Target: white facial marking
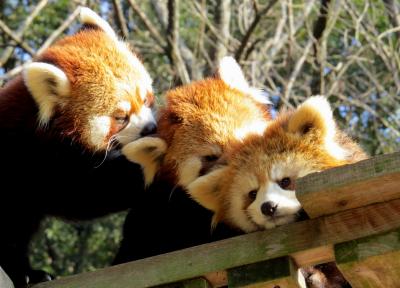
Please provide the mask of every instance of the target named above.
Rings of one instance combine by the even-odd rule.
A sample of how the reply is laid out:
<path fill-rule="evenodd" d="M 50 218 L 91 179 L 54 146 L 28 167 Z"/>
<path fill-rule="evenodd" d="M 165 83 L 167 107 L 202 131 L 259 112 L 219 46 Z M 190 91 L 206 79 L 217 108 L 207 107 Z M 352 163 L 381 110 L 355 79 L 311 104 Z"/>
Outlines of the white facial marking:
<path fill-rule="evenodd" d="M 178 181 L 181 186 L 186 187 L 195 180 L 199 177 L 199 173 L 202 167 L 202 163 L 199 157 L 193 156 L 186 160 L 181 163 L 178 168 L 178 176 L 179 180 Z"/>
<path fill-rule="evenodd" d="M 104 145 L 104 142 L 106 137 L 109 133 L 111 126 L 111 121 L 110 117 L 106 116 L 96 116 L 91 119 L 89 123 L 90 125 L 90 140 L 93 146 L 100 147 Z"/>
<path fill-rule="evenodd" d="M 118 103 L 117 107 L 125 112 L 129 112 L 131 108 L 131 104 L 127 101 L 120 101 L 122 102 Z"/>
<path fill-rule="evenodd" d="M 152 111 L 150 108 L 143 106 L 138 114 L 133 114 L 130 116 L 130 120 L 127 126 L 117 134 L 117 139 L 120 143 L 125 144 L 140 138 L 140 134 L 144 127 L 148 124 L 152 123 L 156 124 Z"/>
<path fill-rule="evenodd" d="M 274 227 L 292 222 L 296 219 L 296 214 L 301 208 L 301 203 L 296 199 L 295 191 L 291 190 L 285 190 L 281 188 L 278 184 L 274 182 L 270 182 L 266 187 L 262 187 L 258 192 L 257 197 L 253 203 L 249 206 L 248 210 L 252 220 L 262 227 L 269 229 Z M 277 205 L 277 209 L 275 215 L 272 217 L 264 215 L 261 210 L 261 205 L 270 201 Z"/>
<path fill-rule="evenodd" d="M 248 136 L 248 135 L 253 134 L 262 135 L 268 125 L 267 121 L 261 120 L 256 120 L 258 121 L 249 122 L 244 125 L 235 131 L 235 136 L 238 140 L 242 140 Z"/>

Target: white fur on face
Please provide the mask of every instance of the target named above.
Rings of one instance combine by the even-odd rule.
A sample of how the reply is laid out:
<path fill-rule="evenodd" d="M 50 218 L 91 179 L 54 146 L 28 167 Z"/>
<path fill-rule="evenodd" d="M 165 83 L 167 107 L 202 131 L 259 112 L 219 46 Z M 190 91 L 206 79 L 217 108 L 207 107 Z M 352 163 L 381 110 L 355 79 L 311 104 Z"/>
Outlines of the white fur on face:
<path fill-rule="evenodd" d="M 111 121 L 110 117 L 106 116 L 95 116 L 89 121 L 90 129 L 90 141 L 92 145 L 98 148 L 100 148 L 105 145 L 105 140 L 110 131 L 111 125 Z"/>
<path fill-rule="evenodd" d="M 133 114 L 130 116 L 130 120 L 127 126 L 117 134 L 117 140 L 124 145 L 141 137 L 140 133 L 147 124 L 153 123 L 156 124 L 156 122 L 153 115 L 152 110 L 148 107 L 143 106 L 138 114 Z"/>
<path fill-rule="evenodd" d="M 258 192 L 257 197 L 253 203 L 249 206 L 248 211 L 250 216 L 255 223 L 262 227 L 268 229 L 295 221 L 296 217 L 296 213 L 301 209 L 301 203 L 296 199 L 295 191 L 291 190 L 286 190 L 282 189 L 279 185 L 274 182 L 269 182 L 266 186 L 262 187 Z M 273 217 L 264 215 L 261 210 L 262 204 L 267 202 L 270 201 L 278 205 L 275 215 Z"/>

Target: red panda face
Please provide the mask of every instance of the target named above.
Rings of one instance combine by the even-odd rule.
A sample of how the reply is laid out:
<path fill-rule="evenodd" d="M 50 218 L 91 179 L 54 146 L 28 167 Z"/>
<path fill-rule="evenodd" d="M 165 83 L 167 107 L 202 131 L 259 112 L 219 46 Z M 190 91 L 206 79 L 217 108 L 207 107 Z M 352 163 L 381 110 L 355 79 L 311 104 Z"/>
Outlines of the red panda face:
<path fill-rule="evenodd" d="M 354 162 L 364 159 L 365 155 L 359 147 L 340 131 L 336 127 L 329 104 L 323 97 L 312 97 L 304 103 L 295 111 L 281 113 L 278 118 L 270 122 L 262 136 L 253 135 L 246 138 L 243 142 L 234 144 L 226 157 L 228 165 L 198 179 L 189 185 L 188 190 L 192 197 L 205 207 L 215 211 L 215 222 L 222 221 L 246 232 L 264 229 L 268 229 L 295 221 L 301 209 L 301 205 L 297 199 L 295 192 L 296 188 L 295 183 L 296 179 L 311 173 Z"/>
<path fill-rule="evenodd" d="M 51 124 L 64 137 L 69 137 L 80 143 L 89 150 L 104 150 L 108 148 L 115 142 L 126 144 L 142 136 L 154 132 L 156 124 L 152 111 L 153 102 L 152 81 L 146 70 L 127 44 L 119 40 L 111 27 L 91 10 L 83 8 L 81 12 L 81 21 L 91 27 L 59 41 L 45 51 L 32 63 L 26 66 L 23 73 L 25 83 L 39 107 L 39 122 L 44 128 Z"/>
<path fill-rule="evenodd" d="M 221 156 L 232 141 L 240 141 L 248 135 L 255 134 L 262 134 L 269 119 L 267 107 L 254 98 L 254 91 L 251 91 L 244 79 L 241 70 L 234 60 L 230 58 L 224 58 L 220 66 L 220 78 L 212 78 L 200 81 L 169 91 L 166 95 L 166 107 L 160 111 L 159 128 L 160 137 L 166 141 L 168 148 L 164 157 L 163 167 L 166 168 L 160 173 L 169 173 L 165 171 L 174 171 L 177 182 L 185 188 L 198 177 L 207 173 L 215 166 L 222 162 Z M 232 79 L 226 79 L 228 67 L 224 66 L 234 66 L 229 72 Z M 238 83 L 243 82 L 242 87 L 237 87 L 230 82 Z M 239 77 L 240 81 L 235 82 Z"/>

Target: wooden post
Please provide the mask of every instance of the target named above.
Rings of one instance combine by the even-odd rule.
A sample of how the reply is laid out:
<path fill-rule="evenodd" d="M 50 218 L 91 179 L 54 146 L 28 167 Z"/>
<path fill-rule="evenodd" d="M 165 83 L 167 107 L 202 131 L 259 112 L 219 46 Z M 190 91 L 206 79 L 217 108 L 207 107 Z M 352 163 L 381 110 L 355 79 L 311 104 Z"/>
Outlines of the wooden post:
<path fill-rule="evenodd" d="M 169 284 L 158 286 L 155 287 L 159 288 L 212 288 L 212 286 L 208 282 L 206 279 L 202 278 L 194 278 L 196 279 L 192 279 L 180 282 Z"/>
<path fill-rule="evenodd" d="M 339 244 L 335 246 L 335 253 L 338 266 L 342 273 L 353 288 L 364 287 L 384 288 L 393 287 L 400 287 L 400 228 L 391 232 L 379 235 L 371 236 Z"/>
<path fill-rule="evenodd" d="M 252 264 L 246 265 L 228 270 L 228 287 L 233 288 L 237 287 L 256 288 L 295 288 L 299 287 L 297 284 L 298 270 L 291 258 L 287 256 L 282 257 Z"/>

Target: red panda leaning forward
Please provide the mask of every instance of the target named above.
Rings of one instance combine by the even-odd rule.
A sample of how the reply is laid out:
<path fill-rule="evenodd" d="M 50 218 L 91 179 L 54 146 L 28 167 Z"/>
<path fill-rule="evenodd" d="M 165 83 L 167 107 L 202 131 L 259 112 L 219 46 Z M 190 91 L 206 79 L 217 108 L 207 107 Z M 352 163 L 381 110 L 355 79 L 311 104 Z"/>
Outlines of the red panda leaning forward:
<path fill-rule="evenodd" d="M 23 286 L 28 278 L 30 283 L 42 280 L 44 274 L 30 268 L 27 256 L 28 244 L 31 236 L 37 229 L 44 215 L 52 215 L 75 219 L 86 219 L 132 207 L 144 189 L 143 177 L 140 167 L 129 162 L 113 147 L 125 144 L 155 131 L 156 125 L 152 111 L 153 102 L 152 81 L 147 71 L 125 42 L 120 41 L 110 25 L 88 8 L 81 8 L 80 17 L 84 25 L 82 30 L 71 36 L 64 37 L 42 53 L 31 63 L 25 65 L 21 74 L 0 90 L 0 116 L 1 190 L 4 198 L 0 212 L 0 225 L 2 229 L 0 240 L 0 265 L 10 276 L 17 287 Z"/>
<path fill-rule="evenodd" d="M 165 107 L 160 110 L 158 122 L 158 133 L 161 138 L 147 137 L 142 138 L 125 146 L 123 152 L 127 158 L 142 165 L 148 188 L 146 198 L 138 209 L 131 210 L 126 219 L 124 231 L 124 239 L 115 262 L 120 263 L 205 243 L 231 235 L 237 231 L 222 231 L 218 236 L 210 231 L 211 213 L 192 199 L 184 189 L 200 176 L 208 173 L 220 164 L 221 157 L 232 142 L 240 141 L 250 134 L 261 134 L 267 126 L 270 116 L 266 105 L 267 99 L 259 92 L 249 86 L 240 67 L 232 57 L 226 57 L 220 61 L 217 77 L 212 77 L 173 89 L 166 93 Z"/>

